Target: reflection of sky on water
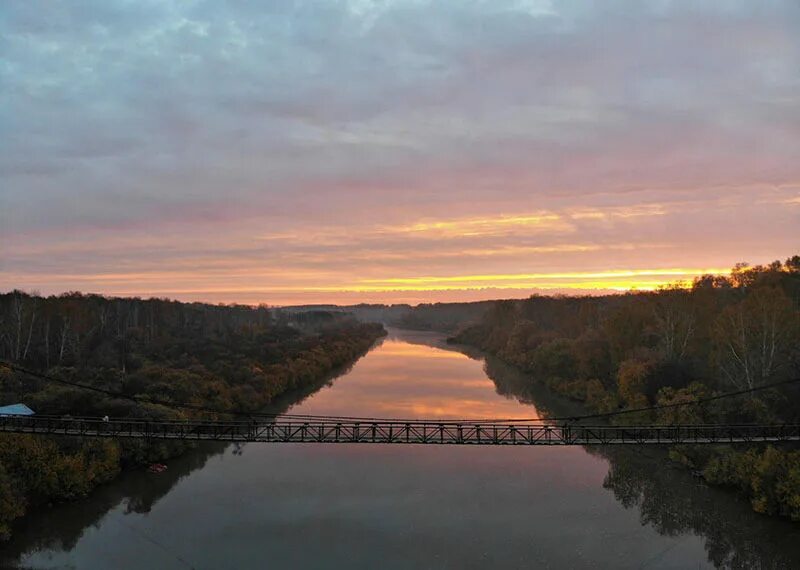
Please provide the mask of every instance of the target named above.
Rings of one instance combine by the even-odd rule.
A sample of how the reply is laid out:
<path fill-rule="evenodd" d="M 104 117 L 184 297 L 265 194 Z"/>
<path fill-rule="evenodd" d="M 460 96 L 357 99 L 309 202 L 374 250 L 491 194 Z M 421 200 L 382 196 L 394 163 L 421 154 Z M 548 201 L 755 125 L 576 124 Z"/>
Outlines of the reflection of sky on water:
<path fill-rule="evenodd" d="M 332 386 L 321 390 L 287 412 L 293 414 L 358 416 L 398 418 L 455 419 L 494 418 L 527 418 L 538 417 L 534 406 L 521 406 L 517 400 L 497 394 L 495 385 L 485 374 L 482 361 L 474 360 L 459 352 L 409 342 L 391 335 L 383 343 L 362 359 L 349 374 L 335 380 Z M 417 339 L 439 340 L 437 336 L 420 334 Z"/>

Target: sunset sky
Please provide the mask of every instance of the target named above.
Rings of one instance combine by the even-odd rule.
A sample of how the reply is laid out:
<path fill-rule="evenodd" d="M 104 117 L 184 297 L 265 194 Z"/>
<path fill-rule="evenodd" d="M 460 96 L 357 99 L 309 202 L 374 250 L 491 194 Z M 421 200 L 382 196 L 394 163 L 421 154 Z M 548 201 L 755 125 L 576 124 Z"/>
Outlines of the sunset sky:
<path fill-rule="evenodd" d="M 118 295 L 165 296 L 185 300 L 276 304 L 445 301 L 527 296 L 531 293 L 646 288 L 708 272 L 723 272 L 737 261 L 768 262 L 800 251 L 800 1 L 575 1 L 571 0 L 236 2 L 4 0 L 0 5 L 0 291 L 16 288 L 48 294 L 72 290 Z"/>

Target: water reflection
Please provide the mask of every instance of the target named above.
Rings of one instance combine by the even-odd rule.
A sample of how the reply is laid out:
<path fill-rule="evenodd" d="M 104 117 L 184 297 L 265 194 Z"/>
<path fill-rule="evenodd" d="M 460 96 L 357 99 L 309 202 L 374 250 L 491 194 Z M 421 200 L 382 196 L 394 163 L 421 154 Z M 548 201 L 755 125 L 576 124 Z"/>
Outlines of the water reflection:
<path fill-rule="evenodd" d="M 586 452 L 609 461 L 609 469 L 603 483 L 625 509 L 638 509 L 641 525 L 652 527 L 663 536 L 678 536 L 692 534 L 704 537 L 708 561 L 718 568 L 757 569 L 779 569 L 800 568 L 800 528 L 787 521 L 756 515 L 747 503 L 721 490 L 712 488 L 693 478 L 683 469 L 669 461 L 664 447 L 613 447 L 585 447 Z M 580 412 L 576 405 L 530 382 L 522 373 L 493 357 L 486 357 L 485 372 L 496 384 L 498 393 L 517 398 L 522 402 L 535 402 L 543 415 L 567 415 Z"/>
<path fill-rule="evenodd" d="M 149 513 L 156 503 L 167 494 L 180 481 L 193 472 L 204 467 L 210 458 L 222 454 L 227 445 L 214 443 L 199 444 L 196 449 L 170 462 L 169 470 L 157 476 L 144 472 L 128 472 L 111 484 L 99 487 L 88 500 L 58 506 L 47 511 L 33 512 L 15 527 L 14 539 L 0 546 L 0 568 L 10 566 L 22 556 L 45 551 L 70 551 L 76 546 L 87 529 L 97 526 L 110 511 L 119 509 L 126 514 L 136 513 L 143 514 Z"/>
<path fill-rule="evenodd" d="M 390 334 L 375 351 L 348 374 L 346 382 L 338 382 L 329 386 L 336 389 L 323 389 L 297 407 L 290 409 L 289 414 L 301 408 L 303 414 L 320 415 L 365 416 L 387 418 L 419 418 L 452 419 L 499 417 L 508 418 L 525 418 L 538 417 L 535 407 L 522 407 L 515 398 L 510 398 L 496 392 L 495 385 L 485 374 L 482 362 L 467 354 L 447 346 L 441 334 L 390 330 Z"/>
<path fill-rule="evenodd" d="M 524 568 L 542 566 L 560 568 L 799 568 L 800 553 L 793 524 L 754 515 L 747 505 L 697 483 L 683 471 L 670 468 L 663 452 L 653 448 L 521 448 L 289 444 L 228 447 L 209 445 L 171 463 L 169 471 L 159 477 L 135 472 L 95 493 L 88 501 L 55 509 L 28 520 L 0 556 L 0 566 L 16 561 L 24 567 L 134 568 L 147 567 L 174 568 L 259 567 L 370 568 Z M 521 373 L 492 358 L 484 360 L 475 350 L 447 346 L 439 335 L 395 331 L 342 377 L 285 397 L 274 409 L 306 414 L 366 415 L 388 417 L 532 417 L 539 413 L 572 414 L 571 404 L 533 386 Z"/>
<path fill-rule="evenodd" d="M 800 550 L 797 543 L 798 529 L 788 522 L 769 518 L 753 513 L 749 505 L 717 489 L 712 489 L 700 482 L 694 481 L 684 472 L 678 472 L 660 456 L 616 448 L 594 451 L 611 462 L 603 487 L 612 491 L 616 499 L 626 508 L 639 510 L 641 523 L 652 527 L 665 536 L 695 534 L 704 537 L 708 559 L 718 568 L 764 569 L 773 568 L 800 568 Z"/>

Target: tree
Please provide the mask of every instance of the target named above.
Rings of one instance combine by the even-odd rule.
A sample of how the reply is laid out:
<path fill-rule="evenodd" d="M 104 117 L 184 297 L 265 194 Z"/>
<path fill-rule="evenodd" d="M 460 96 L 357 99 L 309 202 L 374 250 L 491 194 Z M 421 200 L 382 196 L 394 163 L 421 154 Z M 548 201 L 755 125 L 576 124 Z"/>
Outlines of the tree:
<path fill-rule="evenodd" d="M 603 330 L 609 343 L 613 360 L 618 363 L 632 356 L 638 348 L 650 345 L 648 331 L 652 332 L 653 315 L 645 303 L 638 302 L 639 298 L 634 295 L 627 295 L 620 306 L 605 320 Z"/>
<path fill-rule="evenodd" d="M 4 463 L 0 463 L 0 540 L 7 539 L 11 533 L 11 524 L 13 520 L 23 515 L 25 511 L 25 502 L 18 492 L 15 488 L 14 482 L 8 474 L 3 464 Z"/>
<path fill-rule="evenodd" d="M 630 359 L 621 363 L 619 368 L 617 377 L 618 381 L 618 392 L 630 408 L 647 406 L 647 399 L 644 393 L 648 378 L 651 374 L 653 366 L 653 362 L 637 359 Z"/>
<path fill-rule="evenodd" d="M 661 291 L 655 299 L 654 313 L 655 317 L 655 326 L 659 340 L 659 349 L 665 359 L 669 361 L 682 361 L 685 357 L 691 340 L 695 332 L 695 315 L 687 292 L 674 286 Z"/>
<path fill-rule="evenodd" d="M 714 328 L 714 338 L 717 348 L 716 358 L 719 368 L 728 381 L 737 388 L 749 389 L 772 379 L 783 370 L 790 361 L 791 350 L 798 340 L 798 312 L 791 301 L 781 289 L 774 287 L 762 287 L 753 291 L 741 301 L 723 310 Z"/>

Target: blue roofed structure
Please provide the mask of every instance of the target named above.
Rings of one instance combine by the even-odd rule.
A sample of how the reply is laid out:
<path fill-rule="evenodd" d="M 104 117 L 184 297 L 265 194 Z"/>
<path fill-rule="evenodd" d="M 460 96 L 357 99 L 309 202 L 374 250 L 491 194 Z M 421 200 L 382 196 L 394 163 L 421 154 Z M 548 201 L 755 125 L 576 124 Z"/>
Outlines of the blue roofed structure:
<path fill-rule="evenodd" d="M 34 411 L 24 404 L 18 403 L 20 404 L 16 404 L 5 406 L 0 406 L 0 416 L 11 415 L 21 415 L 25 416 L 34 415 Z"/>

